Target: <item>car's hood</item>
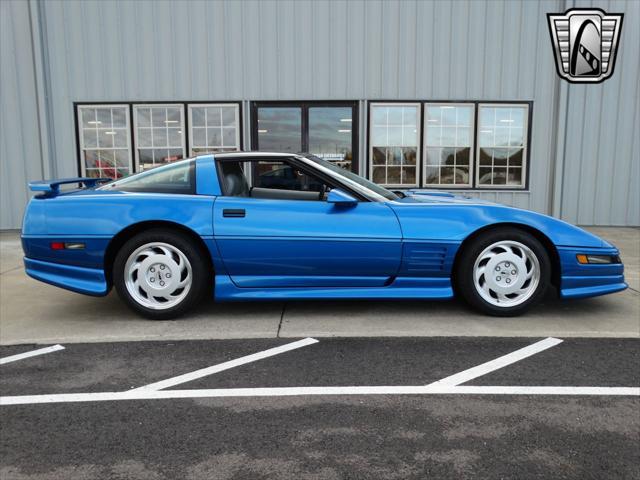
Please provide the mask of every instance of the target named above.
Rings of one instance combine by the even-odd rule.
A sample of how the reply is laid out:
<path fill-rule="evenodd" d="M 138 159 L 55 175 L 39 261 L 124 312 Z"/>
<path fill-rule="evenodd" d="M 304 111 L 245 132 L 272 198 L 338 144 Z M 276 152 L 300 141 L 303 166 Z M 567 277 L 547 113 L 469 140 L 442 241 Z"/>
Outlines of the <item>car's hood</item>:
<path fill-rule="evenodd" d="M 550 216 L 535 212 L 486 201 L 464 195 L 457 195 L 445 192 L 412 190 L 404 192 L 405 197 L 389 203 L 390 207 L 394 210 L 400 221 L 405 239 L 417 239 L 461 241 L 478 230 L 495 225 L 519 225 L 537 230 L 545 235 L 557 246 L 574 246 L 594 248 L 611 247 L 607 242 L 588 232 L 568 223 Z"/>

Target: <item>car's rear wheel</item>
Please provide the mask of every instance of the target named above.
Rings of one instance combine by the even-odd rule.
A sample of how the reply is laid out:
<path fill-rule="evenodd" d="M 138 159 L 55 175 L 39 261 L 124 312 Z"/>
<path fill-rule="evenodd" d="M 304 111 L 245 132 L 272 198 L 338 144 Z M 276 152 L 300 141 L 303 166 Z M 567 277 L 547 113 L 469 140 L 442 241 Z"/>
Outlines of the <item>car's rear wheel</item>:
<path fill-rule="evenodd" d="M 197 245 L 187 236 L 179 232 L 155 229 L 138 234 L 126 242 L 116 256 L 113 271 L 114 284 L 119 295 L 128 306 L 138 313 L 148 318 L 159 320 L 175 318 L 190 310 L 201 298 L 207 286 L 207 274 L 206 261 Z"/>
<path fill-rule="evenodd" d="M 533 236 L 521 230 L 513 228 L 497 228 L 481 235 L 465 247 L 457 264 L 455 275 L 457 291 L 470 305 L 484 313 L 497 316 L 514 316 L 523 313 L 542 298 L 550 279 L 551 266 L 548 253 L 542 244 Z"/>

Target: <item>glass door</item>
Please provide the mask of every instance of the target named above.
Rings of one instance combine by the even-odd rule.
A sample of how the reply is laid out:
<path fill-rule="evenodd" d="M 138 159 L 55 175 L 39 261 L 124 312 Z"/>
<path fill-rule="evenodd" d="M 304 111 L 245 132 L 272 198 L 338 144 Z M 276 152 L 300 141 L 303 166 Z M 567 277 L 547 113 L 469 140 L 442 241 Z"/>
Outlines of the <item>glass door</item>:
<path fill-rule="evenodd" d="M 256 135 L 257 141 L 256 146 L 259 151 L 285 152 L 297 153 L 303 150 L 302 133 L 302 108 L 293 106 L 266 106 L 257 108 L 257 116 Z"/>
<path fill-rule="evenodd" d="M 252 144 L 254 150 L 275 152 L 310 153 L 357 173 L 358 168 L 357 153 L 357 102 L 252 102 Z"/>
<path fill-rule="evenodd" d="M 353 120 L 353 107 L 346 107 L 324 106 L 320 107 L 310 106 L 308 110 L 308 130 L 309 152 L 321 158 L 335 163 L 345 169 L 352 170 L 353 164 L 353 132 L 352 128 Z"/>

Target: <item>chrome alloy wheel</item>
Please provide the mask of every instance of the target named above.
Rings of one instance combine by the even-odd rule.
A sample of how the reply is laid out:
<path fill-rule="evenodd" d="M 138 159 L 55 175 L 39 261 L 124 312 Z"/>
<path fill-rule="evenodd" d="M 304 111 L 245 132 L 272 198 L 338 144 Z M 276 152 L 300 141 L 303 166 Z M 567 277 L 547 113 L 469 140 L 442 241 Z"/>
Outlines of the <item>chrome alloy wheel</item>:
<path fill-rule="evenodd" d="M 495 243 L 483 250 L 476 260 L 474 266 L 474 285 L 477 291 L 484 300 L 496 307 L 513 307 L 521 304 L 531 297 L 536 290 L 540 281 L 540 264 L 538 258 L 530 248 L 519 242 L 504 240 Z"/>
<path fill-rule="evenodd" d="M 137 303 L 151 309 L 162 310 L 168 309 L 180 303 L 187 295 L 191 289 L 193 278 L 191 264 L 182 251 L 167 243 L 153 242 L 139 247 L 128 257 L 124 271 L 126 287 L 129 293 Z"/>

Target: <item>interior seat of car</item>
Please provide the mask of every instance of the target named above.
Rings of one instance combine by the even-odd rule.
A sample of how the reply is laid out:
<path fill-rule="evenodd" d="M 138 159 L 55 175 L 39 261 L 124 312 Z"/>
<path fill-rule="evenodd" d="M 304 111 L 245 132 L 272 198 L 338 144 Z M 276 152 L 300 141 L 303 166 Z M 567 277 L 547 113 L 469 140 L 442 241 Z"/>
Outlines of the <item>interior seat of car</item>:
<path fill-rule="evenodd" d="M 323 194 L 319 192 L 257 187 L 250 187 L 243 170 L 240 162 L 221 162 L 220 166 L 225 188 L 225 192 L 226 196 L 259 198 L 266 199 L 298 200 L 311 201 L 318 201 Z"/>
<path fill-rule="evenodd" d="M 242 197 L 247 197 L 251 196 L 251 192 L 249 185 L 239 162 L 221 162 L 220 166 L 224 182 L 225 192 L 227 196 Z"/>

